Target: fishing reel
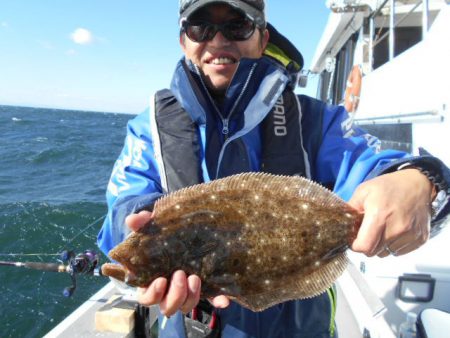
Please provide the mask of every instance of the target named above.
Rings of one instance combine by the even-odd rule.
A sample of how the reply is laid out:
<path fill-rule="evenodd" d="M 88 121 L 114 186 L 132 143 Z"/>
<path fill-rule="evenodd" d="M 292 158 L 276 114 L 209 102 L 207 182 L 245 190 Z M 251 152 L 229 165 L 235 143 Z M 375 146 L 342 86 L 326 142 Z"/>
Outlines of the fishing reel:
<path fill-rule="evenodd" d="M 75 255 L 74 251 L 66 250 L 61 253 L 61 261 L 65 264 L 67 264 L 66 268 L 66 272 L 71 276 L 72 284 L 71 286 L 67 287 L 63 290 L 63 295 L 66 297 L 71 297 L 76 289 L 76 275 L 79 274 L 99 276 L 100 275 L 98 265 L 99 259 L 98 254 L 91 250 L 87 250 L 82 253 Z"/>
<path fill-rule="evenodd" d="M 77 255 L 72 251 L 64 250 L 60 256 L 59 263 L 28 262 L 12 261 L 0 261 L 0 266 L 8 266 L 19 267 L 42 271 L 62 273 L 68 273 L 71 277 L 72 285 L 64 289 L 63 294 L 66 298 L 72 296 L 76 288 L 76 275 L 79 274 L 97 276 L 101 276 L 99 264 L 99 257 L 93 250 L 87 250 Z"/>

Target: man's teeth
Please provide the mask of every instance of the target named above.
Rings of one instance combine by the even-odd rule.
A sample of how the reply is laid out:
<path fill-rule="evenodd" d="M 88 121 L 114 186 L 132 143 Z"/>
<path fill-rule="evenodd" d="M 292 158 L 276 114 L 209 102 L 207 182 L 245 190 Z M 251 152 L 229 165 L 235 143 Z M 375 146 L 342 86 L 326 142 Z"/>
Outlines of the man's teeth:
<path fill-rule="evenodd" d="M 212 64 L 216 65 L 233 64 L 234 62 L 234 60 L 230 58 L 224 57 L 219 57 L 221 58 L 216 58 L 211 61 Z"/>

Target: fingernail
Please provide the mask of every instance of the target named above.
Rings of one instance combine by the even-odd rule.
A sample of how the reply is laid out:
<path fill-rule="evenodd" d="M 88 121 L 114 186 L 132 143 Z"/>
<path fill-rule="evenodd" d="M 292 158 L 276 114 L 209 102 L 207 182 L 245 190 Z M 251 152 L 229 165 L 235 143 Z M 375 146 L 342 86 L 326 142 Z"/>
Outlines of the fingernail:
<path fill-rule="evenodd" d="M 162 279 L 158 279 L 155 284 L 155 291 L 158 293 L 162 293 L 164 291 L 165 285 L 165 281 Z"/>
<path fill-rule="evenodd" d="M 166 316 L 164 316 L 163 319 L 161 326 L 161 329 L 164 330 L 167 323 L 168 317 Z"/>
<path fill-rule="evenodd" d="M 185 275 L 183 271 L 176 271 L 173 275 L 172 279 L 172 283 L 177 287 L 181 288 L 184 287 L 185 283 Z"/>
<path fill-rule="evenodd" d="M 198 290 L 200 286 L 200 282 L 198 278 L 193 278 L 190 283 L 190 288 L 192 293 L 196 293 Z"/>

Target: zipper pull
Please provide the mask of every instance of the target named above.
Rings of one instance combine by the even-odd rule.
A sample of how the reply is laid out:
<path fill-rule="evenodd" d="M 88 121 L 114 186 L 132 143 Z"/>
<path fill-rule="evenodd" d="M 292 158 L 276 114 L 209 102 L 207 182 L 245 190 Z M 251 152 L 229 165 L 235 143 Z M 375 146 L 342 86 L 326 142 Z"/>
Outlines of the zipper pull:
<path fill-rule="evenodd" d="M 229 131 L 229 119 L 222 119 L 223 126 L 222 130 L 223 136 L 224 134 L 226 139 L 227 138 Z"/>

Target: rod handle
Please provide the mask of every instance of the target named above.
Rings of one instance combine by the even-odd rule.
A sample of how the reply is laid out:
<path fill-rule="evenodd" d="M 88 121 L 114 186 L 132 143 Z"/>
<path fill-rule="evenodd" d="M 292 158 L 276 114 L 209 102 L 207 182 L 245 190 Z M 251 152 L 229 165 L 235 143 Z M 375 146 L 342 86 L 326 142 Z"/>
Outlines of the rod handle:
<path fill-rule="evenodd" d="M 66 270 L 66 266 L 65 266 L 61 264 L 53 263 L 49 263 L 29 262 L 25 262 L 27 263 L 23 263 L 23 266 L 27 268 L 36 270 L 52 272 L 67 272 Z"/>

